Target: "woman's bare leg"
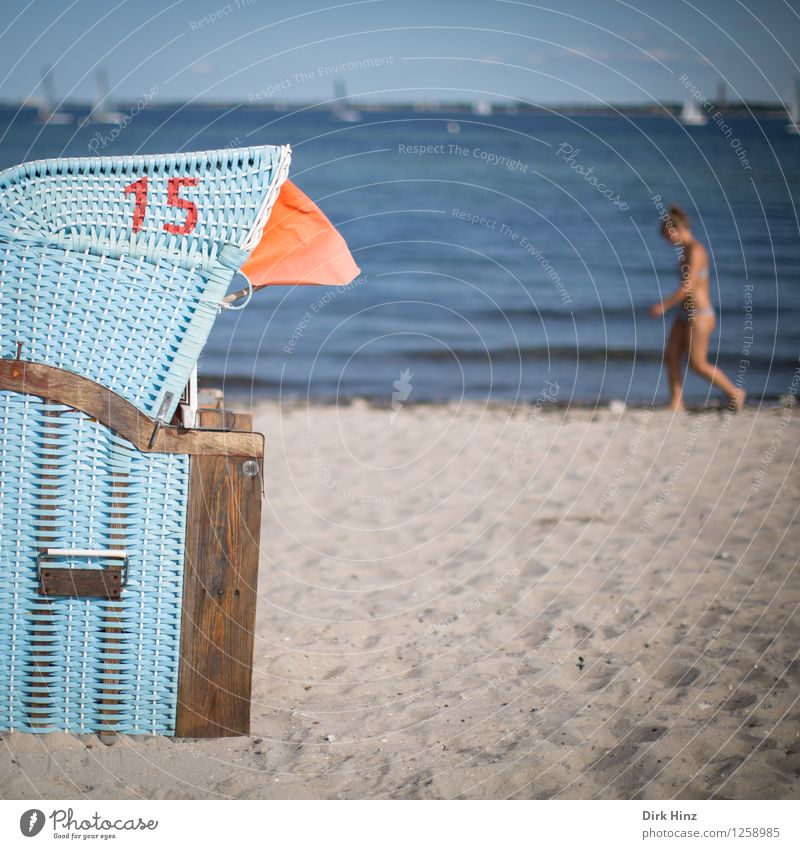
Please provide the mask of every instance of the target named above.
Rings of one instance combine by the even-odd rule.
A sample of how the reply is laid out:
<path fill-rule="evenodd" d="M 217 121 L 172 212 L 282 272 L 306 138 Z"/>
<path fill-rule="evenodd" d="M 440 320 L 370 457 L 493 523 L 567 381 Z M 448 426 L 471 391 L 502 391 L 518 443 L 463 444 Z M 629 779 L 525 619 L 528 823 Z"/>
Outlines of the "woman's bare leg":
<path fill-rule="evenodd" d="M 684 409 L 683 398 L 683 389 L 684 377 L 682 365 L 682 358 L 687 351 L 688 339 L 685 323 L 679 315 L 673 325 L 666 345 L 664 359 L 667 367 L 670 393 L 670 409 L 680 411 Z"/>
<path fill-rule="evenodd" d="M 693 371 L 707 380 L 726 394 L 732 406 L 737 410 L 742 408 L 745 398 L 745 392 L 734 385 L 722 370 L 710 364 L 707 359 L 708 346 L 716 321 L 713 315 L 696 316 L 688 325 L 688 338 L 689 364 Z"/>

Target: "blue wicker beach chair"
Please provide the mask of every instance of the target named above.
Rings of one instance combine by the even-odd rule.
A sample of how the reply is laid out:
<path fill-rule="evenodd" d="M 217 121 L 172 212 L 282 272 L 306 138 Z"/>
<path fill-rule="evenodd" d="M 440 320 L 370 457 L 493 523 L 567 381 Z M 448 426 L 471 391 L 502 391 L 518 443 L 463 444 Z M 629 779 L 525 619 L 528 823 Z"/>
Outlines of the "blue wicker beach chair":
<path fill-rule="evenodd" d="M 215 700 L 212 676 L 221 674 L 226 646 L 204 666 L 197 656 L 181 673 L 181 652 L 193 654 L 181 612 L 189 591 L 200 629 L 208 596 L 206 584 L 188 591 L 185 570 L 210 552 L 220 562 L 232 559 L 209 530 L 197 526 L 201 502 L 230 501 L 260 496 L 260 444 L 250 433 L 203 434 L 156 427 L 171 420 L 234 275 L 257 242 L 289 167 L 289 147 L 261 147 L 194 154 L 55 160 L 28 163 L 0 174 L 0 730 L 179 734 L 179 694 L 205 688 Z M 259 506 L 248 508 L 256 529 L 249 534 L 248 573 L 203 578 L 214 585 L 215 605 L 234 620 L 246 598 L 254 606 Z M 246 732 L 250 716 L 209 703 L 207 714 L 215 716 L 208 736 Z M 235 670 L 243 697 L 249 701 L 249 670 Z M 193 496 L 189 479 L 196 471 L 204 477 Z M 182 733 L 200 736 L 204 732 L 187 720 Z M 239 685 L 222 681 L 220 693 Z"/>
<path fill-rule="evenodd" d="M 89 377 L 130 401 L 147 415 L 170 418 L 209 332 L 230 281 L 257 242 L 289 166 L 289 147 L 261 147 L 194 154 L 51 160 L 28 163 L 0 173 L 0 355 L 44 363 Z"/>

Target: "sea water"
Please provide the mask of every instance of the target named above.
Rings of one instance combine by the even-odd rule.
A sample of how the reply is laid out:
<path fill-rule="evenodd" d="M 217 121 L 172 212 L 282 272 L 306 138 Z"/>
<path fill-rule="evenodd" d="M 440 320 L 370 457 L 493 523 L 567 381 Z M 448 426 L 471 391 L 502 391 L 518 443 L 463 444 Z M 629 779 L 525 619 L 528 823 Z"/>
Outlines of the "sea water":
<path fill-rule="evenodd" d="M 534 114 L 479 116 L 463 113 L 362 111 L 359 122 L 341 123 L 320 109 L 283 112 L 245 107 L 157 107 L 150 104 L 113 134 L 110 126 L 40 126 L 30 113 L 4 109 L 0 114 L 0 164 L 4 167 L 32 158 L 124 154 L 289 143 L 293 146 L 292 179 L 321 206 L 345 237 L 363 273 L 349 288 L 277 287 L 257 292 L 245 310 L 221 314 L 201 359 L 201 383 L 223 386 L 228 393 L 328 400 L 362 397 L 387 405 L 399 390 L 411 402 L 459 400 L 534 401 L 546 390 L 560 403 L 597 404 L 616 399 L 643 405 L 665 402 L 668 393 L 661 353 L 675 313 L 651 319 L 647 308 L 677 287 L 676 255 L 659 234 L 659 217 L 670 203 L 680 203 L 692 217 L 695 235 L 710 248 L 712 298 L 719 315 L 709 354 L 755 401 L 778 399 L 791 387 L 800 352 L 800 247 L 797 204 L 800 181 L 800 137 L 785 132 L 785 118 L 733 117 L 690 128 L 664 115 Z M 690 373 L 685 384 L 688 401 L 707 404 L 719 394 Z"/>

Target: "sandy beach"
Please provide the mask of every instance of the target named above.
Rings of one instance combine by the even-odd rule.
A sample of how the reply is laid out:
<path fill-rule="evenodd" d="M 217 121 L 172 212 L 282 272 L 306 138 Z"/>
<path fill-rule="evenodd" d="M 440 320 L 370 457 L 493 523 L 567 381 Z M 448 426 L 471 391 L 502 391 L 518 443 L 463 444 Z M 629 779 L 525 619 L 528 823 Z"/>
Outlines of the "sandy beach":
<path fill-rule="evenodd" d="M 715 410 L 676 416 L 662 410 L 569 410 L 545 404 L 487 408 L 477 404 L 376 408 L 360 402 L 341 407 L 267 403 L 256 408 L 256 425 L 268 438 L 251 737 L 203 741 L 124 737 L 108 748 L 91 736 L 6 734 L 0 746 L 0 798 L 601 798 L 800 798 L 800 664 L 798 660 L 800 424 L 792 407 L 750 410 L 731 418 Z"/>

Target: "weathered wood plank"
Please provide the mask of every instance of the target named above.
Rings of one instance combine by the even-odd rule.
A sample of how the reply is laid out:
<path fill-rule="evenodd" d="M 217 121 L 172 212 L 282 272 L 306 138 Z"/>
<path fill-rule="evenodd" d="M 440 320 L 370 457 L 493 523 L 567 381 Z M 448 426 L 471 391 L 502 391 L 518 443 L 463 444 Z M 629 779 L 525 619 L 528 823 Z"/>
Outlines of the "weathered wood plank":
<path fill-rule="evenodd" d="M 40 567 L 40 581 L 38 593 L 44 596 L 95 597 L 109 599 L 120 599 L 123 571 L 121 566 L 112 566 L 102 569 L 90 569 L 55 567 L 44 565 Z"/>
<path fill-rule="evenodd" d="M 192 456 L 188 509 L 176 737 L 223 737 L 249 734 L 251 689 L 261 512 L 261 473 L 251 477 L 243 473 L 242 466 L 247 456 Z"/>
<path fill-rule="evenodd" d="M 67 405 L 85 413 L 126 438 L 140 451 L 150 453 L 176 453 L 198 455 L 213 455 L 226 454 L 251 457 L 263 457 L 263 438 L 261 434 L 237 431 L 223 432 L 189 430 L 165 426 L 160 429 L 152 448 L 149 443 L 155 423 L 121 396 L 85 377 L 56 368 L 23 360 L 0 359 L 0 389 L 34 395 Z"/>

